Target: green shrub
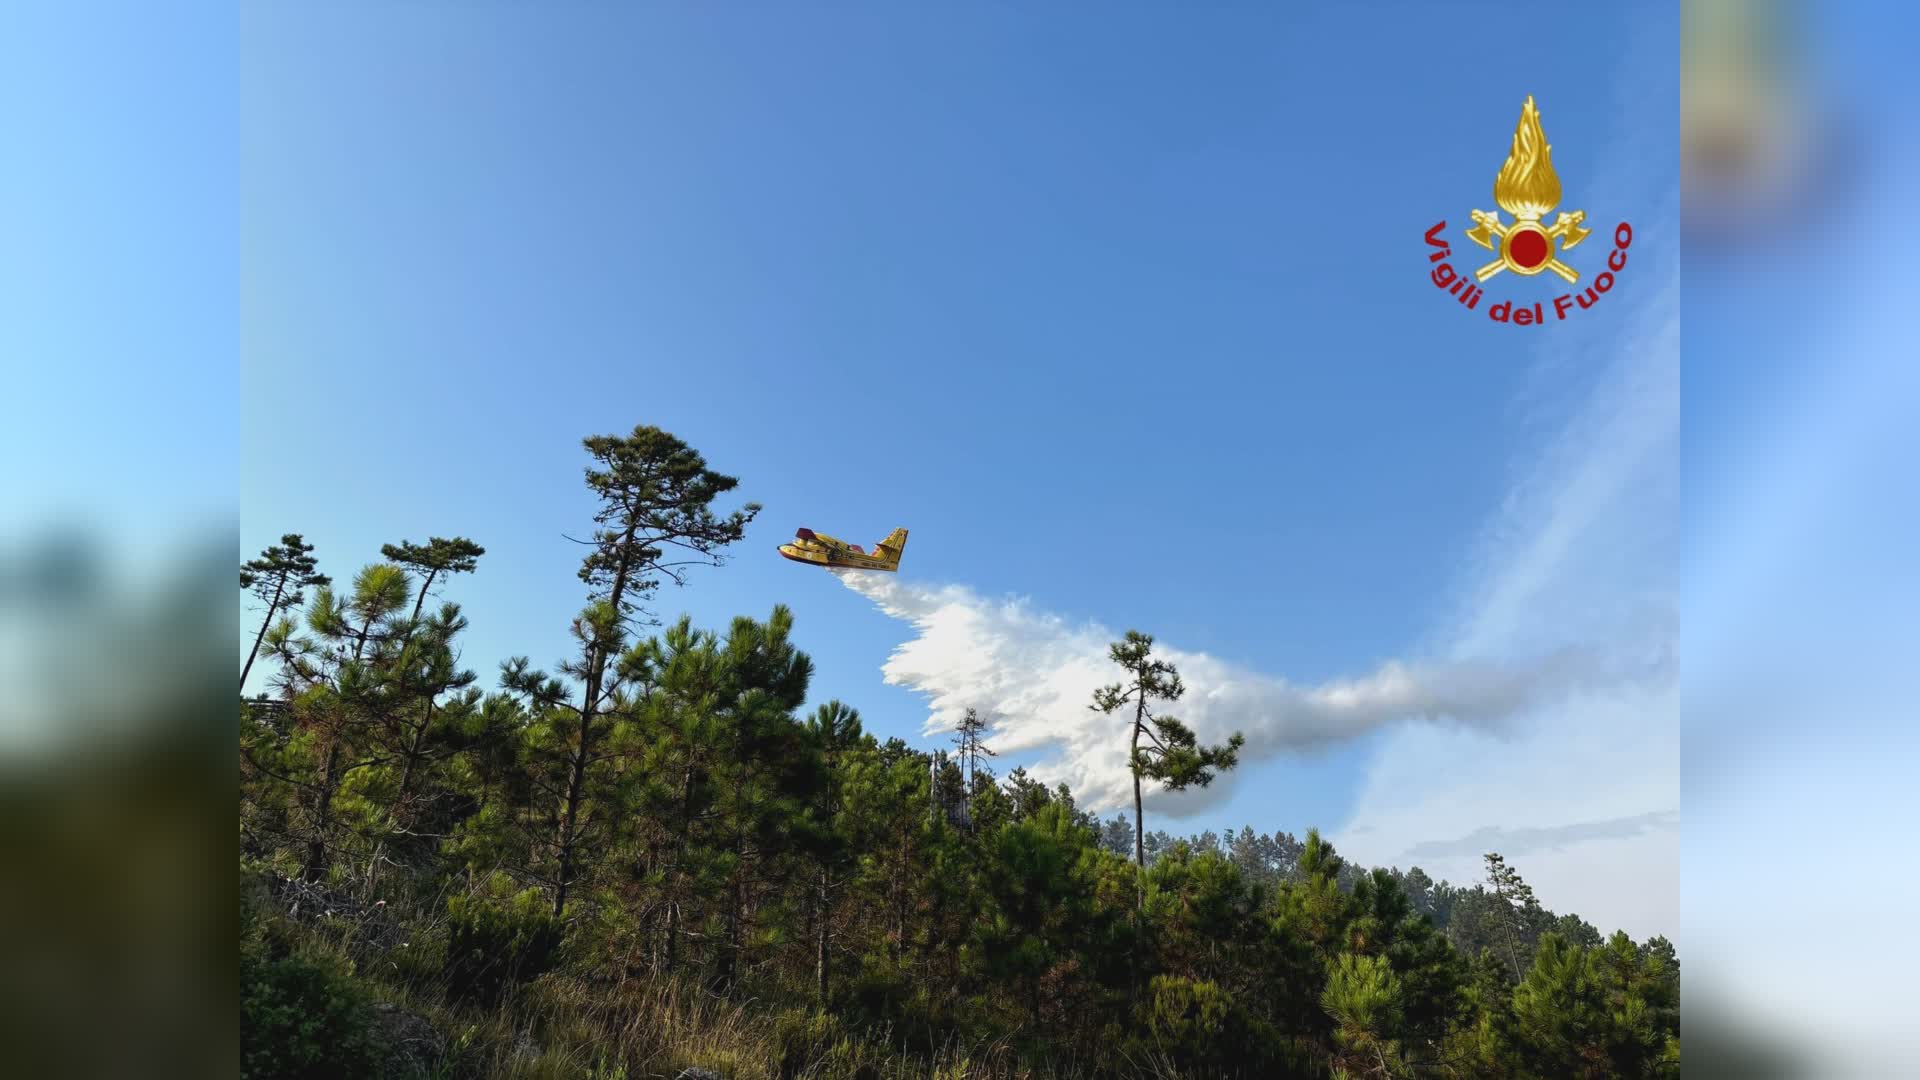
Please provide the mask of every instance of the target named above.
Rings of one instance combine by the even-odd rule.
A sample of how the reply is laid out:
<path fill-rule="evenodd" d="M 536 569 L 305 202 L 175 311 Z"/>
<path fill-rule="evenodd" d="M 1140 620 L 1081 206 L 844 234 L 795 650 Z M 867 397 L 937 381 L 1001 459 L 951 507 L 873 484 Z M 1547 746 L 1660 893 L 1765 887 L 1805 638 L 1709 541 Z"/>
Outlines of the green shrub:
<path fill-rule="evenodd" d="M 240 956 L 241 1026 L 241 1080 L 354 1080 L 381 1076 L 379 1049 L 371 1035 L 371 1012 L 368 1002 L 350 978 L 319 961 L 297 955 L 273 958 L 258 950 L 247 949 Z"/>
<path fill-rule="evenodd" d="M 885 1054 L 834 1015 L 817 1010 L 790 1009 L 778 1014 L 774 1028 L 777 1075 L 786 1080 L 799 1077 L 822 1080 L 878 1080 L 880 1074 L 876 1058 Z"/>
<path fill-rule="evenodd" d="M 1176 1068 L 1183 1077 L 1318 1077 L 1325 1073 L 1295 1041 L 1283 1037 L 1269 1023 L 1255 1016 L 1217 984 L 1162 974 L 1151 979 L 1149 999 L 1139 1009 L 1144 1036 L 1126 1040 L 1126 1055 L 1136 1062 L 1159 1061 Z"/>
<path fill-rule="evenodd" d="M 1169 1046 L 1212 1046 L 1222 1038 L 1233 998 L 1213 983 L 1162 975 L 1153 977 L 1151 984 L 1151 1002 L 1148 1013 L 1148 1027 L 1160 1041 Z"/>
<path fill-rule="evenodd" d="M 842 1024 L 833 1016 L 824 1012 L 794 1009 L 781 1012 L 775 1023 L 774 1038 L 779 1056 L 778 1067 L 780 1077 L 795 1077 L 806 1071 L 823 1057 L 831 1045 L 845 1033 Z"/>
<path fill-rule="evenodd" d="M 483 896 L 455 896 L 448 901 L 449 933 L 443 965 L 448 995 L 452 1000 L 497 1005 L 510 988 L 532 980 L 555 966 L 564 936 L 564 923 L 552 914 L 538 890 L 526 890 L 504 902 Z"/>

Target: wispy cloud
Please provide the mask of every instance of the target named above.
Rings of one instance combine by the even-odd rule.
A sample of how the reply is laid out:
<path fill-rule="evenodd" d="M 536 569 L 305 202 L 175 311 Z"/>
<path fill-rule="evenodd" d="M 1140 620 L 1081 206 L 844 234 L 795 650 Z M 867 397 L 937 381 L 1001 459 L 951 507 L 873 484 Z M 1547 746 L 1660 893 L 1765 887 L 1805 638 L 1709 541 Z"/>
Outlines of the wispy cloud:
<path fill-rule="evenodd" d="M 1409 857 L 1419 859 L 1458 857 L 1478 858 L 1486 852 L 1497 851 L 1509 856 L 1526 855 L 1563 849 L 1590 840 L 1636 837 L 1651 831 L 1676 829 L 1680 823 L 1677 809 L 1624 817 L 1549 827 L 1521 828 L 1482 827 L 1470 834 L 1451 841 L 1429 841 L 1414 846 L 1408 853 Z"/>
<path fill-rule="evenodd" d="M 886 682 L 922 692 L 929 700 L 928 734 L 950 730 L 968 707 L 994 718 L 997 746 L 1006 753 L 1041 752 L 1035 775 L 1069 784 L 1090 809 L 1120 808 L 1131 800 L 1131 780 L 1115 721 L 1088 710 L 1092 691 L 1117 676 L 1106 650 L 1120 634 L 1091 622 L 1075 624 L 1016 599 L 988 600 L 961 586 L 923 586 L 886 574 L 846 571 L 841 579 L 888 614 L 912 625 L 915 635 L 897 648 L 882 669 Z M 1227 663 L 1209 655 L 1161 643 L 1156 651 L 1178 667 L 1189 690 L 1174 711 L 1208 741 L 1238 730 L 1248 738 L 1242 762 L 1335 744 L 1406 719 L 1498 732 L 1517 714 L 1592 688 L 1667 677 L 1674 659 L 1668 649 L 1624 653 L 1571 644 L 1504 660 L 1462 657 L 1444 662 L 1389 662 L 1353 678 L 1307 686 Z M 1218 790 L 1155 794 L 1155 808 L 1179 816 L 1207 806 Z"/>
<path fill-rule="evenodd" d="M 1645 291 L 1604 334 L 1573 342 L 1546 359 L 1575 390 L 1574 404 L 1518 467 L 1506 501 L 1486 526 L 1477 556 L 1458 572 L 1456 613 L 1434 628 L 1434 649 L 1445 656 L 1503 656 L 1544 643 L 1583 642 L 1607 655 L 1671 655 L 1678 648 L 1677 591 L 1679 515 L 1679 291 L 1677 266 L 1671 261 L 1637 264 Z M 1512 738 L 1488 739 L 1470 730 L 1402 729 L 1379 745 L 1353 815 L 1333 837 L 1350 855 L 1370 863 L 1420 863 L 1435 877 L 1474 878 L 1485 850 L 1525 857 L 1520 867 L 1550 907 L 1576 910 L 1605 929 L 1678 934 L 1678 832 L 1665 826 L 1679 804 L 1679 703 L 1677 678 L 1670 667 L 1661 678 L 1597 687 L 1514 717 Z M 1586 823 L 1542 828 L 1540 821 Z"/>

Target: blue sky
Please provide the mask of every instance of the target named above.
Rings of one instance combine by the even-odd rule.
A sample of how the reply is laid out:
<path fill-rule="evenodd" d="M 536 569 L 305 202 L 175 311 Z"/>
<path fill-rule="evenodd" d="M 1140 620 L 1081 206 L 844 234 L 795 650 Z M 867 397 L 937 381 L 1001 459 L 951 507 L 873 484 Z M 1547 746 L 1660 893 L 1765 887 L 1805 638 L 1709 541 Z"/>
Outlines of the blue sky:
<path fill-rule="evenodd" d="M 1518 72 L 1499 53 L 1516 29 L 1514 5 L 1326 5 L 1315 10 L 953 5 L 943 9 L 330 3 L 250 5 L 241 28 L 241 548 L 252 553 L 286 531 L 304 532 L 339 579 L 392 540 L 466 534 L 488 547 L 479 573 L 446 588 L 473 619 L 464 657 L 489 685 L 502 657 L 556 661 L 581 600 L 574 536 L 589 527 L 580 438 L 658 423 L 697 446 L 765 509 L 728 565 L 658 596 L 657 609 L 712 625 L 788 603 L 818 668 L 814 695 L 856 704 L 873 730 L 926 745 L 927 687 L 883 683 L 882 665 L 917 632 L 832 578 L 778 559 L 772 549 L 801 524 L 865 543 L 901 524 L 913 530 L 900 582 L 991 606 L 1010 596 L 1071 628 L 1141 629 L 1206 662 L 1308 688 L 1458 654 L 1488 596 L 1515 595 L 1499 574 L 1515 543 L 1550 519 L 1561 464 L 1592 450 L 1568 432 L 1606 428 L 1613 358 L 1636 348 L 1634 315 L 1668 279 L 1677 240 L 1658 226 L 1675 192 L 1675 14 L 1652 3 L 1583 14 L 1574 28 L 1523 15 L 1542 45 L 1538 70 Z M 1633 271 L 1583 323 L 1520 330 L 1463 311 L 1428 282 L 1423 231 L 1444 217 L 1455 237 L 1490 189 L 1524 96 L 1538 100 L 1567 197 L 1597 227 L 1582 260 L 1596 268 L 1614 220 L 1636 221 Z M 1372 823 L 1395 727 L 1372 724 L 1307 755 L 1289 750 L 1250 760 L 1230 789 L 1175 828 Z M 1608 809 L 1539 808 L 1551 824 L 1667 810 L 1658 794 Z M 1655 592 L 1669 583 L 1605 561 L 1553 564 L 1592 587 L 1617 570 Z M 1490 298 L 1548 298 L 1560 291 L 1540 279 L 1490 283 Z M 1500 662 L 1525 656 L 1518 625 L 1501 624 Z M 1660 509 L 1607 505 L 1615 528 Z M 1548 903 L 1606 903 L 1571 883 Z M 1511 807 L 1479 826 L 1525 826 Z"/>

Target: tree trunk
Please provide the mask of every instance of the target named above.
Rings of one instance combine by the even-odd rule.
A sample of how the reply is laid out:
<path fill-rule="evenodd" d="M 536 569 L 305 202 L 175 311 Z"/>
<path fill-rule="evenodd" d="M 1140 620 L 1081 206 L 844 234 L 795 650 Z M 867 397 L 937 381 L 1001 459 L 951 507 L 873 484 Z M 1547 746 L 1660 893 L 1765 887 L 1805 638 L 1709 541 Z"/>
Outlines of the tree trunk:
<path fill-rule="evenodd" d="M 431 585 L 438 572 L 437 568 L 429 571 L 416 600 L 415 606 L 410 617 L 410 627 L 418 622 L 420 612 Z"/>
<path fill-rule="evenodd" d="M 1515 916 L 1512 903 L 1506 898 L 1503 890 L 1496 885 L 1495 894 L 1502 910 L 1501 926 L 1506 940 L 1510 963 L 1513 970 L 1516 984 L 1522 980 L 1524 975 L 1518 960 L 1517 941 L 1514 929 Z"/>
<path fill-rule="evenodd" d="M 286 575 L 283 571 L 278 580 L 274 596 L 243 669 L 240 688 L 243 693 L 249 673 L 267 629 L 270 627 L 286 582 Z"/>
<path fill-rule="evenodd" d="M 578 813 L 584 794 L 585 773 L 590 763 L 590 739 L 607 658 L 601 649 L 590 646 L 589 670 L 580 717 L 578 746 L 571 762 L 564 816 L 558 840 L 559 862 L 554 909 L 555 918 L 563 917 L 573 874 Z M 610 604 L 617 621 L 632 558 L 629 549 L 638 524 L 630 520 L 620 542 L 621 557 L 609 595 Z"/>
<path fill-rule="evenodd" d="M 818 874 L 816 902 L 816 986 L 818 996 L 823 1008 L 829 1000 L 829 872 L 823 868 Z"/>
<path fill-rule="evenodd" d="M 428 701 L 425 721 L 414 732 L 407 748 L 403 753 L 404 761 L 402 772 L 394 798 L 390 801 L 387 820 L 389 829 L 396 828 L 400 809 L 410 791 L 410 786 L 417 762 L 423 757 L 420 749 L 431 721 L 432 701 Z M 379 868 L 387 838 L 383 837 L 376 845 L 368 866 L 365 889 L 368 900 L 372 899 L 377 883 Z"/>
<path fill-rule="evenodd" d="M 579 745 L 570 763 L 564 815 L 557 843 L 559 858 L 554 907 L 555 918 L 563 918 L 574 866 L 573 858 L 579 807 L 584 793 L 584 775 L 587 764 L 593 714 L 591 704 L 598 694 L 598 660 L 591 662 L 585 701 L 580 713 Z"/>
<path fill-rule="evenodd" d="M 689 746 L 687 763 L 683 766 L 680 824 L 674 862 L 669 881 L 670 894 L 664 970 L 670 973 L 674 970 L 677 960 L 679 917 L 679 903 L 683 887 L 688 833 L 691 827 L 691 785 L 693 777 L 694 764 Z"/>
<path fill-rule="evenodd" d="M 430 698 L 425 709 L 425 717 L 420 725 L 414 732 L 405 755 L 404 765 L 395 796 L 389 810 L 390 819 L 394 816 L 410 792 L 411 781 L 417 764 L 424 756 L 421 749 L 431 724 L 431 718 L 434 705 Z"/>
<path fill-rule="evenodd" d="M 319 797 L 316 810 L 315 833 L 309 844 L 307 858 L 303 867 L 303 877 L 309 882 L 317 882 L 327 869 L 326 835 L 330 817 L 330 806 L 334 791 L 333 773 L 338 759 L 340 733 L 336 732 L 331 740 L 321 775 Z"/>
<path fill-rule="evenodd" d="M 1143 684 L 1139 689 L 1139 697 L 1131 737 L 1129 767 L 1133 782 L 1135 814 L 1136 868 L 1136 906 L 1134 916 L 1134 943 L 1130 960 L 1129 978 L 1132 992 L 1137 998 L 1139 988 L 1141 923 L 1144 912 L 1145 867 L 1142 787 L 1138 756 L 1138 741 L 1144 725 L 1146 689 Z"/>
<path fill-rule="evenodd" d="M 360 661 L 374 615 L 369 613 L 358 634 L 354 656 L 355 661 Z"/>
<path fill-rule="evenodd" d="M 1136 719 L 1133 727 L 1129 763 L 1133 781 L 1134 796 L 1137 879 L 1136 912 L 1144 909 L 1144 841 L 1142 788 L 1140 770 L 1138 764 L 1138 742 L 1144 721 L 1144 690 L 1137 706 Z"/>
<path fill-rule="evenodd" d="M 668 900 L 668 913 L 663 971 L 669 973 L 674 970 L 677 962 L 677 948 L 679 921 L 679 904 L 677 894 Z"/>
<path fill-rule="evenodd" d="M 744 871 L 737 867 L 732 882 L 726 890 L 727 913 L 726 928 L 718 974 L 718 986 L 723 993 L 731 992 L 737 980 L 743 943 L 745 918 Z"/>
<path fill-rule="evenodd" d="M 903 828 L 898 840 L 898 859 L 891 865 L 889 877 L 889 899 L 893 908 L 892 956 L 896 972 L 904 967 L 905 947 L 906 898 L 904 881 L 906 874 L 905 862 L 907 857 L 908 841 Z"/>

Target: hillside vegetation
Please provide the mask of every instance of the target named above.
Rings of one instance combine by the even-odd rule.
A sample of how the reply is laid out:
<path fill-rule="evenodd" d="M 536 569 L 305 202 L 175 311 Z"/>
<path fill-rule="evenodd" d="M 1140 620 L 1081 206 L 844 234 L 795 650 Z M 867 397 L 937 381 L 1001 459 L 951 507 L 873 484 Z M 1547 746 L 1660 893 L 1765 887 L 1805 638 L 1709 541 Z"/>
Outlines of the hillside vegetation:
<path fill-rule="evenodd" d="M 240 581 L 265 607 L 248 667 L 269 672 L 273 693 L 240 704 L 243 1076 L 671 1077 L 693 1068 L 724 1077 L 1677 1077 L 1679 962 L 1664 938 L 1641 943 L 1544 910 L 1515 869 L 1490 852 L 1486 882 L 1457 887 L 1412 870 L 1356 869 L 1314 831 L 1172 838 L 1126 816 L 1103 822 L 1078 808 L 1070 791 L 991 769 L 991 718 L 970 717 L 953 753 L 930 754 L 866 733 L 856 709 L 835 701 L 804 713 L 813 667 L 783 606 L 718 629 L 655 622 L 647 608 L 659 589 L 738 542 L 758 507 L 720 508 L 738 485 L 669 433 L 646 427 L 586 440 L 588 484 L 599 500 L 580 574 L 587 602 L 573 622 L 574 656 L 551 672 L 514 658 L 486 684 L 458 662 L 467 616 L 435 593 L 480 568 L 485 549 L 465 538 L 396 543 L 338 585 L 297 533 L 245 564 Z M 1233 765 L 1237 742 L 1204 748 L 1149 703 L 1178 701 L 1178 673 L 1152 657 L 1152 638 L 1135 634 L 1114 645 L 1115 685 L 1089 704 L 1116 713 L 1115 740 L 1143 735 L 1136 774 L 1170 783 L 1203 783 Z"/>

